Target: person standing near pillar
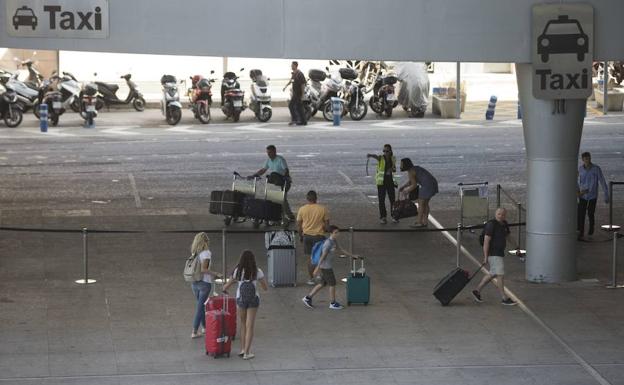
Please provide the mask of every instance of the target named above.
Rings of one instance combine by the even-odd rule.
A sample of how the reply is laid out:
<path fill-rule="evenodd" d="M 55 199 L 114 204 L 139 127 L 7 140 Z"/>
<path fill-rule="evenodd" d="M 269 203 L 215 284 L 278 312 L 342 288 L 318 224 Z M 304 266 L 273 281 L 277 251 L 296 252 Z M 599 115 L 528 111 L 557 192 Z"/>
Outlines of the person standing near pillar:
<path fill-rule="evenodd" d="M 506 239 L 510 232 L 508 224 L 506 220 L 506 208 L 497 208 L 495 215 L 495 220 L 491 220 L 486 223 L 484 230 L 483 253 L 484 257 L 483 262 L 484 265 L 489 263 L 489 274 L 484 277 L 475 290 L 471 291 L 476 302 L 482 302 L 481 291 L 492 279 L 497 278 L 497 286 L 502 299 L 500 304 L 511 306 L 518 304 L 507 296 L 504 291 L 504 259 L 506 244 Z"/>
<path fill-rule="evenodd" d="M 588 235 L 593 236 L 595 225 L 595 212 L 599 189 L 598 183 L 602 185 L 605 195 L 605 203 L 609 203 L 609 193 L 606 181 L 599 166 L 591 162 L 591 154 L 585 151 L 581 156 L 582 162 L 578 170 L 578 216 L 577 220 L 578 240 L 583 240 L 584 236 L 584 229 L 586 212 L 589 219 L 589 224 Z"/>
<path fill-rule="evenodd" d="M 385 144 L 383 148 L 383 155 L 367 154 L 367 158 L 374 158 L 378 161 L 375 179 L 378 191 L 378 197 L 380 217 L 380 224 L 387 224 L 387 211 L 385 205 L 385 198 L 387 193 L 391 211 L 394 205 L 395 199 L 395 185 L 393 175 L 396 171 L 396 159 L 394 155 L 390 144 Z M 392 220 L 395 224 L 399 221 L 393 218 Z"/>

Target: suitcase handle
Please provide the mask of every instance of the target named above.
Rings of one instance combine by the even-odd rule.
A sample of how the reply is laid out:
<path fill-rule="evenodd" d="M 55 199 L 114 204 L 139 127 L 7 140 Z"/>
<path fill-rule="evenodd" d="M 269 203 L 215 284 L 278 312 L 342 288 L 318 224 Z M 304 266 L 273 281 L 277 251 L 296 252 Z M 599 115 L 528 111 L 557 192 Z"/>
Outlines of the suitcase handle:
<path fill-rule="evenodd" d="M 362 272 L 363 271 L 365 271 L 364 268 L 364 258 L 362 257 L 351 257 L 352 263 L 352 273 L 351 271 L 352 276 L 355 276 L 357 271 L 356 268 L 356 260 L 359 259 L 360 259 Z"/>
<path fill-rule="evenodd" d="M 469 281 L 473 279 L 486 264 L 487 263 L 484 263 L 480 265 L 473 274 L 469 277 Z"/>

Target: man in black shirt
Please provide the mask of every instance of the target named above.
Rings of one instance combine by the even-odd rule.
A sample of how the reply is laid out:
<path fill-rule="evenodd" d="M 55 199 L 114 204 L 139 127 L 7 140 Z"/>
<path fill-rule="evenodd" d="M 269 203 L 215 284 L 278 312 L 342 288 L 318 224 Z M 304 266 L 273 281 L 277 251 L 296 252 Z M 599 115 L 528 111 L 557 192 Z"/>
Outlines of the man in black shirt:
<path fill-rule="evenodd" d="M 302 100 L 306 84 L 306 80 L 304 75 L 298 68 L 298 62 L 294 60 L 291 64 L 292 74 L 291 80 L 288 82 L 292 84 L 292 96 L 289 104 L 289 108 L 291 115 L 291 121 L 288 125 L 306 125 L 307 123 Z"/>
<path fill-rule="evenodd" d="M 471 291 L 476 302 L 482 302 L 481 291 L 492 279 L 497 278 L 497 286 L 502 299 L 501 303 L 504 305 L 514 305 L 518 304 L 506 296 L 504 289 L 504 259 L 506 244 L 506 239 L 510 232 L 509 227 L 506 221 L 506 209 L 502 208 L 497 208 L 495 215 L 496 220 L 491 220 L 486 223 L 484 231 L 483 253 L 484 255 L 483 264 L 490 264 L 489 274 L 484 277 L 475 290 Z"/>

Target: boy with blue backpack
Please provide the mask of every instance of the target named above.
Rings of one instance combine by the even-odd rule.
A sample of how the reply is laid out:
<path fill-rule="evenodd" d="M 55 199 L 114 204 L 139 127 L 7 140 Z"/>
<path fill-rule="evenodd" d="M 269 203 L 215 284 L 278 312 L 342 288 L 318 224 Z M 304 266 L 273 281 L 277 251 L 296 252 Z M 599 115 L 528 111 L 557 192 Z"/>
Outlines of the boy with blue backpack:
<path fill-rule="evenodd" d="M 343 254 L 356 258 L 354 255 L 344 250 L 338 245 L 337 240 L 339 233 L 339 228 L 334 225 L 329 226 L 330 236 L 326 240 L 317 242 L 313 247 L 311 259 L 311 263 L 316 266 L 313 273 L 315 277 L 320 274 L 320 280 L 312 289 L 309 294 L 302 298 L 303 303 L 309 308 L 315 308 L 312 304 L 312 298 L 325 286 L 329 286 L 329 291 L 330 303 L 329 308 L 333 310 L 343 309 L 342 305 L 336 301 L 336 280 L 333 268 L 333 260 L 337 250 Z"/>

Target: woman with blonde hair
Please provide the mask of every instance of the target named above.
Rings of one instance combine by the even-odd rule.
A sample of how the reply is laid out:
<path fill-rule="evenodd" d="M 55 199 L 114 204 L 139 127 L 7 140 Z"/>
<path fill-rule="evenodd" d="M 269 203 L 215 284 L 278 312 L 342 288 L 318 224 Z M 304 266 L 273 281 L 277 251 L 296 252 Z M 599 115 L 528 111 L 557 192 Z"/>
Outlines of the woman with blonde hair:
<path fill-rule="evenodd" d="M 209 249 L 210 239 L 206 233 L 200 231 L 194 238 L 191 248 L 191 253 L 199 258 L 201 265 L 202 280 L 192 282 L 191 286 L 196 302 L 196 307 L 191 338 L 197 338 L 205 333 L 205 315 L 204 304 L 211 292 L 213 277 L 221 277 L 219 273 L 210 270 L 211 253 Z M 202 329 L 199 329 L 201 325 Z"/>
<path fill-rule="evenodd" d="M 223 292 L 227 295 L 227 290 L 234 282 L 238 282 L 238 287 L 236 295 L 236 299 L 241 327 L 240 333 L 241 349 L 239 356 L 246 360 L 252 359 L 255 355 L 250 352 L 251 343 L 253 338 L 255 320 L 260 301 L 257 289 L 257 284 L 259 281 L 264 292 L 268 290 L 267 283 L 264 277 L 263 271 L 257 267 L 255 257 L 252 251 L 248 250 L 244 250 L 241 255 L 239 262 L 233 272 L 232 277 L 223 287 Z"/>

